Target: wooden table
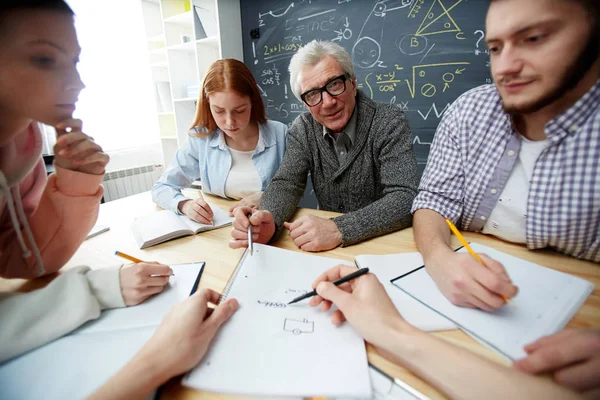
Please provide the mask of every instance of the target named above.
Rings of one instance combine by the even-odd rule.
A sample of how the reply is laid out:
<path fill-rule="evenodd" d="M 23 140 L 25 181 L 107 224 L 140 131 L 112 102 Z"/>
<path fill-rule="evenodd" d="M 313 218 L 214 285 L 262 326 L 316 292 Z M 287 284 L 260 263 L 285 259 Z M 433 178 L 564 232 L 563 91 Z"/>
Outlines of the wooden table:
<path fill-rule="evenodd" d="M 67 264 L 66 268 L 78 265 L 88 265 L 95 269 L 123 263 L 112 254 L 116 249 L 144 260 L 173 264 L 200 261 L 207 261 L 200 286 L 221 292 L 244 251 L 228 248 L 231 226 L 172 241 L 143 250 L 138 249 L 130 229 L 133 218 L 155 212 L 160 209 L 151 201 L 150 192 L 140 194 L 101 205 L 98 223 L 110 226 L 110 231 L 99 235 L 84 242 L 79 250 Z M 549 251 L 529 251 L 523 246 L 505 242 L 492 237 L 473 233 L 464 233 L 467 239 L 544 266 L 579 276 L 594 283 L 595 290 L 568 326 L 586 328 L 600 328 L 600 265 L 575 259 Z M 359 254 L 385 254 L 417 251 L 412 230 L 407 229 L 373 239 L 347 248 L 337 248 L 318 255 L 351 261 Z M 382 358 L 371 345 L 367 345 L 369 361 L 390 375 L 401 379 L 432 399 L 445 398 L 442 394 L 407 370 Z M 459 330 L 432 333 L 443 339 L 468 349 L 497 362 L 507 364 L 504 359 L 481 345 Z M 178 379 L 173 379 L 162 393 L 161 399 L 242 399 L 240 397 L 195 391 L 181 386 Z M 28 290 L 39 285 L 18 280 L 0 281 L 0 290 Z M 274 245 L 281 248 L 299 251 L 285 230 Z M 310 214 L 326 217 L 340 215 L 336 213 L 309 209 L 299 209 L 293 219 Z M 208 195 L 206 200 L 226 210 L 235 203 Z M 457 240 L 454 245 L 460 246 Z"/>

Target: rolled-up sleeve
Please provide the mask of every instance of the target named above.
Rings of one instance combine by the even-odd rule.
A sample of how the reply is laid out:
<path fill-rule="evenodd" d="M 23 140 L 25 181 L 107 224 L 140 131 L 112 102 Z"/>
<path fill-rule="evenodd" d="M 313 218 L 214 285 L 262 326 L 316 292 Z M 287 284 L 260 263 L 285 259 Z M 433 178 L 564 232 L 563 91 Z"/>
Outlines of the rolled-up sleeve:
<path fill-rule="evenodd" d="M 200 177 L 200 153 L 196 138 L 190 137 L 176 153 L 174 159 L 155 184 L 152 189 L 152 198 L 155 203 L 164 209 L 173 210 L 179 215 L 178 204 L 187 198 L 181 193 L 181 189 L 189 186 L 192 182 Z"/>
<path fill-rule="evenodd" d="M 418 193 L 412 205 L 412 214 L 420 209 L 430 209 L 451 220 L 456 224 L 463 212 L 464 183 L 465 179 L 461 154 L 457 139 L 458 132 L 456 108 L 452 106 L 443 117 L 436 131 L 431 150 L 428 157 L 427 165 L 421 180 Z"/>

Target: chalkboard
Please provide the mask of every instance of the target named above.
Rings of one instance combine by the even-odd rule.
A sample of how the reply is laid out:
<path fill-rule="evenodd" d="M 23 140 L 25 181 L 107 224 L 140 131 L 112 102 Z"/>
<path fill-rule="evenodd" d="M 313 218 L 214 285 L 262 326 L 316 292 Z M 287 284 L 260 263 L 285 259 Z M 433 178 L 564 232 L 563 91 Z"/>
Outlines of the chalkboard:
<path fill-rule="evenodd" d="M 307 111 L 301 101 L 296 99 L 290 89 L 288 67 L 290 59 L 297 49 L 314 39 L 330 40 L 339 43 L 352 55 L 359 89 L 376 101 L 394 104 L 406 113 L 414 138 L 414 148 L 421 173 L 424 168 L 436 128 L 443 113 L 456 98 L 471 88 L 492 82 L 489 70 L 489 56 L 484 39 L 485 14 L 490 1 L 484 0 L 386 0 L 382 1 L 364 0 L 241 0 L 243 41 L 245 62 L 251 69 L 259 85 L 269 118 L 290 124 L 301 113 Z"/>

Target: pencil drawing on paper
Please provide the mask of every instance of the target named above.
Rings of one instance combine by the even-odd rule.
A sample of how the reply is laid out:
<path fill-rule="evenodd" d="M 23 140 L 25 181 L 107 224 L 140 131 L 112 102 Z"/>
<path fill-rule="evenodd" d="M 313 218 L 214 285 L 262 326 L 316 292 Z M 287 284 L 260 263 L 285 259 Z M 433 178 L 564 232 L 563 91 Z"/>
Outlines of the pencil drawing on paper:
<path fill-rule="evenodd" d="M 283 326 L 284 331 L 293 333 L 295 335 L 299 335 L 303 333 L 314 333 L 314 321 L 310 321 L 305 318 L 301 320 L 285 318 L 284 323 L 284 328 Z"/>
<path fill-rule="evenodd" d="M 258 304 L 262 305 L 267 308 L 285 308 L 287 307 L 286 303 L 276 302 L 269 301 L 265 301 L 257 300 Z"/>

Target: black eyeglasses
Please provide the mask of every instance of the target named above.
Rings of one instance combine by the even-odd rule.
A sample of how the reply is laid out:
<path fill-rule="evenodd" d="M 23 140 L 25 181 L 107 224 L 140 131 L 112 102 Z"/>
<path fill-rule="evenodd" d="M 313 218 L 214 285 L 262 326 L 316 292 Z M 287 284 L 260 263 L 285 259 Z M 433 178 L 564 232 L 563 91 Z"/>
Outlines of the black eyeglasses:
<path fill-rule="evenodd" d="M 330 95 L 335 97 L 340 95 L 345 92 L 346 88 L 346 81 L 348 78 L 348 74 L 343 74 L 343 75 L 333 78 L 326 83 L 323 87 L 315 89 L 310 90 L 304 93 L 300 96 L 306 105 L 310 107 L 314 107 L 322 102 L 322 95 L 324 91 Z"/>

